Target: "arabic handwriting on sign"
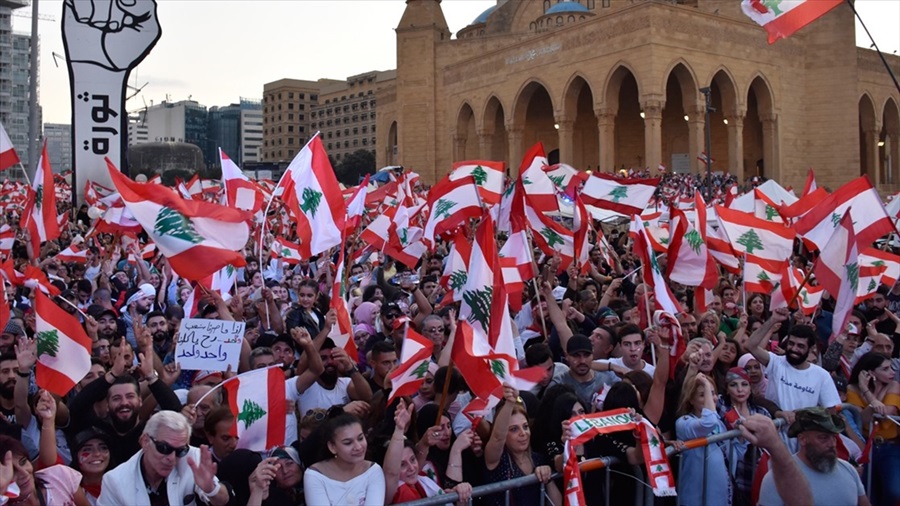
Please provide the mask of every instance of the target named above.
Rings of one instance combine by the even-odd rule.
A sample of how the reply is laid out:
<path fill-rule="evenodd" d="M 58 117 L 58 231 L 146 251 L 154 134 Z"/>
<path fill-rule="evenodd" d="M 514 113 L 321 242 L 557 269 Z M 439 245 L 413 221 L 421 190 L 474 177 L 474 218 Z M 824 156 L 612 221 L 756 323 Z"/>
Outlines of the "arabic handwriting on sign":
<path fill-rule="evenodd" d="M 179 346 L 176 355 L 176 359 L 187 358 L 193 358 L 207 360 L 216 360 L 222 362 L 228 361 L 228 352 L 224 350 L 221 345 L 212 349 L 201 349 L 194 345 L 186 345 L 184 346 Z"/>

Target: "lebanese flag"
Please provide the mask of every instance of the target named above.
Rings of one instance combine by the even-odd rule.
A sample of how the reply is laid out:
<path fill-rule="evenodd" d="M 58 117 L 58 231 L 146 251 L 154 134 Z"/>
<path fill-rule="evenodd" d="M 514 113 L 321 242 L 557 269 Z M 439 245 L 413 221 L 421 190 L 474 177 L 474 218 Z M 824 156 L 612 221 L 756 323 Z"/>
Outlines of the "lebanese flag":
<path fill-rule="evenodd" d="M 122 201 L 116 205 L 108 208 L 94 223 L 94 229 L 96 233 L 107 233 L 114 234 L 118 233 L 132 235 L 137 235 L 141 230 L 141 223 L 139 223 L 128 209 Z"/>
<path fill-rule="evenodd" d="M 582 191 L 582 197 L 585 203 L 602 209 L 607 209 L 628 216 L 639 215 L 644 211 L 655 192 L 660 182 L 660 178 L 646 179 L 621 179 L 608 175 L 595 173 L 588 178 Z"/>
<path fill-rule="evenodd" d="M 590 253 L 592 246 L 590 243 L 590 232 L 592 228 L 591 219 L 579 192 L 576 191 L 573 220 L 574 258 L 581 274 L 586 275 L 590 270 Z"/>
<path fill-rule="evenodd" d="M 665 280 L 657 262 L 656 255 L 652 250 L 646 230 L 640 217 L 635 214 L 632 219 L 629 233 L 633 241 L 633 249 L 636 255 L 641 259 L 642 269 L 642 279 L 653 291 L 656 303 L 656 309 L 660 309 L 673 315 L 684 312 Z M 642 299 L 639 304 L 645 303 Z"/>
<path fill-rule="evenodd" d="M 767 31 L 769 44 L 773 43 L 779 39 L 789 37 L 797 31 L 825 14 L 843 2 L 839 0 L 781 0 L 770 5 L 763 0 L 742 0 L 741 7 L 744 14 Z"/>
<path fill-rule="evenodd" d="M 418 264 L 419 260 L 428 248 L 422 240 L 424 232 L 420 227 L 410 225 L 410 218 L 418 216 L 425 204 L 418 204 L 411 208 L 403 206 L 397 207 L 388 227 L 388 240 L 384 250 L 389 255 L 412 269 Z"/>
<path fill-rule="evenodd" d="M 57 220 L 56 209 L 56 199 L 53 180 L 52 170 L 47 150 L 47 143 L 45 139 L 37 169 L 34 175 L 32 185 L 28 193 L 28 199 L 20 221 L 20 227 L 29 231 L 34 253 L 38 253 L 42 242 L 53 240 L 61 236 Z"/>
<path fill-rule="evenodd" d="M 552 181 L 559 191 L 566 191 L 570 186 L 571 180 L 574 179 L 583 184 L 590 176 L 590 174 L 580 171 L 569 165 L 561 163 L 543 168 L 551 182 Z"/>
<path fill-rule="evenodd" d="M 431 249 L 436 248 L 436 238 L 449 231 L 465 223 L 471 218 L 478 218 L 483 213 L 479 189 L 473 176 L 467 176 L 454 180 L 447 176 L 431 188 L 426 205 L 430 211 L 429 216 L 424 228 L 423 242 Z"/>
<path fill-rule="evenodd" d="M 309 258 L 341 244 L 346 212 L 343 196 L 320 137 L 317 133 L 291 162 L 282 178 L 286 186 L 283 197 L 286 204 L 297 220 L 297 234 L 300 240 L 302 258 Z"/>
<path fill-rule="evenodd" d="M 668 252 L 666 276 L 671 280 L 686 286 L 701 287 L 713 289 L 718 281 L 718 270 L 714 261 L 707 248 L 702 236 L 689 221 L 683 211 L 676 209 L 671 209 L 671 216 L 672 221 L 671 230 L 671 239 L 668 246 Z M 700 209 L 697 214 L 703 214 L 706 209 Z"/>
<path fill-rule="evenodd" d="M 560 271 L 565 271 L 574 259 L 575 251 L 573 232 L 545 215 L 537 209 L 531 195 L 525 194 L 524 199 L 524 214 L 528 224 L 533 232 L 532 239 L 535 245 L 548 256 L 559 254 L 561 258 Z M 512 212 L 517 215 L 515 208 Z"/>
<path fill-rule="evenodd" d="M 454 238 L 450 243 L 450 249 L 440 282 L 447 291 L 444 299 L 447 304 L 451 302 L 460 302 L 462 299 L 462 289 L 466 282 L 468 275 L 468 264 L 471 253 L 471 245 L 465 235 L 464 230 L 458 230 Z"/>
<path fill-rule="evenodd" d="M 859 280 L 859 256 L 857 248 L 857 240 L 854 230 L 851 209 L 846 209 L 831 237 L 824 246 L 813 268 L 818 283 L 834 297 L 836 304 L 833 314 L 832 325 L 832 337 L 836 336 L 844 329 L 855 304 Z"/>
<path fill-rule="evenodd" d="M 41 291 L 35 291 L 35 335 L 37 342 L 37 351 L 36 380 L 39 387 L 59 396 L 66 396 L 72 388 L 87 375 L 91 367 L 91 341 L 76 318 L 58 306 L 46 295 Z"/>
<path fill-rule="evenodd" d="M 277 258 L 281 258 L 284 263 L 295 265 L 300 263 L 302 259 L 300 248 L 300 246 L 285 239 L 281 238 L 276 238 L 272 243 L 270 247 L 270 251 L 273 257 Z"/>
<path fill-rule="evenodd" d="M 432 356 L 434 343 L 411 328 L 407 325 L 405 338 L 403 342 L 398 367 L 391 372 L 388 376 L 391 382 L 392 390 L 386 404 L 390 406 L 394 399 L 399 396 L 413 396 L 424 382 Z"/>
<path fill-rule="evenodd" d="M 503 192 L 505 177 L 505 162 L 475 160 L 455 162 L 449 175 L 449 181 L 456 181 L 472 175 L 484 204 L 489 207 L 499 203 Z"/>
<path fill-rule="evenodd" d="M 716 206 L 720 228 L 724 229 L 730 243 L 736 252 L 776 261 L 782 261 L 791 257 L 793 250 L 793 240 L 796 234 L 793 228 L 761 219 L 747 213 L 730 209 L 720 206 Z"/>
<path fill-rule="evenodd" d="M 14 244 L 16 236 L 15 231 L 7 224 L 3 224 L 0 228 L 0 256 L 8 256 Z"/>
<path fill-rule="evenodd" d="M 815 189 L 808 194 L 800 197 L 797 201 L 790 205 L 782 205 L 778 210 L 780 215 L 786 219 L 794 219 L 802 217 L 814 208 L 830 194 L 825 189 L 820 187 Z"/>
<path fill-rule="evenodd" d="M 669 224 L 661 222 L 662 211 L 646 214 L 642 214 L 641 217 L 651 245 L 654 251 L 661 254 L 667 252 L 670 236 Z M 668 212 L 669 208 L 665 207 L 665 211 Z"/>
<path fill-rule="evenodd" d="M 10 319 L 11 315 L 10 305 L 8 302 L 8 297 L 6 289 L 6 282 L 0 279 L 0 297 L 2 297 L 2 303 L 0 303 L 0 327 L 5 329 Z"/>
<path fill-rule="evenodd" d="M 345 264 L 345 248 L 341 247 L 335 276 L 332 286 L 330 301 L 330 308 L 336 311 L 337 320 L 329 332 L 328 337 L 334 341 L 335 345 L 345 350 L 350 358 L 355 362 L 358 355 L 357 349 L 353 337 L 352 324 L 346 301 L 347 289 L 347 281 L 344 276 Z"/>
<path fill-rule="evenodd" d="M 538 142 L 526 152 L 519 169 L 519 180 L 522 185 L 517 191 L 519 199 L 524 195 L 530 195 L 534 206 L 542 213 L 558 211 L 559 207 L 556 187 L 543 170 L 548 165 L 542 142 Z"/>
<path fill-rule="evenodd" d="M 378 215 L 360 234 L 360 239 L 374 250 L 380 250 L 399 261 L 405 265 L 414 267 L 427 249 L 422 241 L 416 239 L 422 235 L 422 230 L 417 227 L 398 228 L 394 220 L 401 207 L 391 207 L 384 213 Z M 403 246 L 402 239 L 397 233 L 398 229 L 404 232 L 407 239 L 407 244 Z M 408 226 L 408 212 L 403 207 L 406 218 L 405 222 Z M 398 220 L 403 221 L 401 216 Z"/>
<path fill-rule="evenodd" d="M 800 308 L 804 315 L 812 315 L 818 308 L 825 289 L 820 285 L 814 286 L 810 286 L 807 284 L 800 290 L 800 294 L 798 300 Z"/>
<path fill-rule="evenodd" d="M 222 177 L 221 181 L 224 188 L 225 204 L 226 206 L 248 211 L 254 214 L 262 209 L 265 204 L 265 197 L 256 185 L 245 176 L 240 169 L 226 154 L 220 147 L 219 154 L 221 163 Z"/>
<path fill-rule="evenodd" d="M 807 177 L 801 197 L 809 195 L 813 192 L 818 188 L 815 178 L 814 173 L 812 168 L 809 168 Z"/>
<path fill-rule="evenodd" d="M 754 293 L 771 294 L 776 287 L 782 280 L 782 274 L 784 266 L 789 263 L 789 260 L 776 261 L 747 254 L 745 256 L 743 280 L 745 290 L 749 293 Z"/>
<path fill-rule="evenodd" d="M 70 245 L 70 246 L 56 255 L 55 258 L 60 261 L 67 262 L 73 262 L 86 263 L 87 259 L 87 249 L 81 250 L 75 245 Z"/>
<path fill-rule="evenodd" d="M 468 319 L 459 319 L 451 353 L 451 359 L 453 363 L 460 371 L 467 384 L 478 399 L 488 399 L 497 388 L 503 385 L 493 373 L 489 364 L 485 357 L 490 355 L 491 351 L 486 339 L 481 335 L 476 338 L 476 334 Z"/>
<path fill-rule="evenodd" d="M 851 217 L 856 239 L 860 244 L 870 244 L 880 237 L 896 231 L 892 222 L 886 211 L 879 195 L 867 176 L 862 176 L 847 183 L 828 196 L 795 223 L 795 230 L 805 241 L 821 251 L 827 244 L 845 211 L 851 208 Z"/>
<path fill-rule="evenodd" d="M 4 170 L 21 162 L 6 131 L 1 122 L 0 124 L 0 170 Z"/>
<path fill-rule="evenodd" d="M 56 296 L 60 294 L 60 290 L 56 286 L 51 284 L 43 270 L 36 266 L 31 264 L 27 264 L 22 275 L 15 278 L 21 282 L 21 286 L 27 287 L 33 290 L 38 290 L 50 296 Z M 14 280 L 10 279 L 11 283 L 15 284 Z"/>
<path fill-rule="evenodd" d="M 859 257 L 861 266 L 885 267 L 880 279 L 880 282 L 891 288 L 900 277 L 900 256 L 872 247 L 862 248 Z"/>
<path fill-rule="evenodd" d="M 802 270 L 791 266 L 789 262 L 784 262 L 781 269 L 781 278 L 780 282 L 771 295 L 770 306 L 771 311 L 780 308 L 787 308 L 797 295 L 805 276 Z"/>
<path fill-rule="evenodd" d="M 537 275 L 533 254 L 533 250 L 528 239 L 526 228 L 521 217 L 513 217 L 511 221 L 512 232 L 498 254 L 500 260 L 504 283 L 506 283 L 510 306 L 515 311 L 520 311 L 522 306 L 522 297 L 525 281 L 534 279 Z"/>
<path fill-rule="evenodd" d="M 718 224 L 718 216 L 713 208 L 707 207 L 699 191 L 695 195 L 695 203 L 696 217 L 695 228 L 700 231 L 710 254 L 723 269 L 734 274 L 740 274 L 742 270 L 737 254 L 732 247 L 724 230 L 711 226 Z M 708 218 L 712 213 L 712 219 Z"/>
<path fill-rule="evenodd" d="M 856 304 L 859 304 L 875 295 L 877 289 L 880 283 L 881 278 L 886 269 L 885 265 L 865 265 L 860 257 L 856 299 Z"/>
<path fill-rule="evenodd" d="M 259 452 L 266 451 L 276 446 L 285 444 L 286 420 L 287 415 L 285 382 L 284 375 L 278 364 L 269 367 L 245 372 L 222 383 L 228 397 L 228 404 L 235 418 L 235 422 L 231 429 L 231 434 L 240 438 L 236 447 Z"/>
<path fill-rule="evenodd" d="M 244 266 L 246 262 L 241 252 L 250 237 L 249 221 L 250 217 L 247 213 L 239 210 L 201 201 L 186 201 L 171 189 L 160 185 L 136 183 L 125 176 L 107 159 L 110 176 L 129 211 L 141 225 L 178 275 L 189 280 L 201 280 L 227 265 Z"/>
<path fill-rule="evenodd" d="M 778 223 L 783 223 L 784 221 L 778 210 L 782 206 L 775 203 L 765 194 L 757 188 L 753 189 L 755 198 L 754 203 L 754 213 L 755 217 L 768 221 Z"/>
<path fill-rule="evenodd" d="M 365 214 L 365 205 L 369 182 L 370 174 L 367 174 L 362 182 L 349 197 L 346 203 L 347 207 L 347 215 L 345 225 L 344 234 L 348 236 L 356 231 L 362 218 Z"/>

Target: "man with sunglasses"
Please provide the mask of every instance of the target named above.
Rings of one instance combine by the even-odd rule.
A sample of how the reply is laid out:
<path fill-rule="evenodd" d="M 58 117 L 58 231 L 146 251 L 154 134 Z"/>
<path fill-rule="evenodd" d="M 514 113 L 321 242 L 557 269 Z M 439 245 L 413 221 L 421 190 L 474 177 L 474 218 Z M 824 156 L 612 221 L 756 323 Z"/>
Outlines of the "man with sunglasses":
<path fill-rule="evenodd" d="M 140 450 L 126 462 L 103 476 L 102 491 L 97 504 L 102 506 L 125 505 L 194 505 L 202 503 L 218 506 L 226 504 L 230 498 L 228 490 L 215 476 L 216 468 L 209 448 L 205 445 L 198 448 L 189 445 L 191 428 L 186 418 L 177 411 L 161 411 L 151 416 L 140 437 Z"/>

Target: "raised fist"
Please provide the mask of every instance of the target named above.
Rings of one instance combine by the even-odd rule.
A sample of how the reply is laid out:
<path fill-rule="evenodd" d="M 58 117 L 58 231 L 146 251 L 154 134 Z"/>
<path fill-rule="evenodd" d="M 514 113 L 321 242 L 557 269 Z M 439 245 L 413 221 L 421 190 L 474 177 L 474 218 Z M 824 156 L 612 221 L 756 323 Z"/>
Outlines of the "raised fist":
<path fill-rule="evenodd" d="M 136 66 L 149 52 L 161 36 L 161 29 L 156 15 L 157 5 L 155 0 L 65 0 L 63 6 L 63 35 L 66 52 L 69 60 L 74 63 L 88 63 L 97 65 L 110 71 L 126 71 Z"/>

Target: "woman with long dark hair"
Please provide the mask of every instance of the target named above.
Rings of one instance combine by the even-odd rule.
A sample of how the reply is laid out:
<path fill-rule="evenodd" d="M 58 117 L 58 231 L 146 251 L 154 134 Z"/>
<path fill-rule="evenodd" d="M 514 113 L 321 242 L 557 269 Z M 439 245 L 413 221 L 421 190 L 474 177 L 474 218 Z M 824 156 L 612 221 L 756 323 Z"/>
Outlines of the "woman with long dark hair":
<path fill-rule="evenodd" d="M 36 471 L 28 457 L 27 452 L 21 442 L 9 436 L 0 436 L 0 454 L 5 460 L 8 452 L 12 455 L 13 474 L 15 482 L 19 489 L 19 496 L 13 500 L 14 504 L 25 506 L 42 506 L 46 505 L 63 506 L 91 506 L 80 485 L 82 476 L 72 468 L 62 465 L 56 465 Z"/>

